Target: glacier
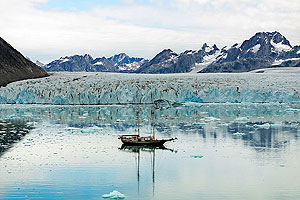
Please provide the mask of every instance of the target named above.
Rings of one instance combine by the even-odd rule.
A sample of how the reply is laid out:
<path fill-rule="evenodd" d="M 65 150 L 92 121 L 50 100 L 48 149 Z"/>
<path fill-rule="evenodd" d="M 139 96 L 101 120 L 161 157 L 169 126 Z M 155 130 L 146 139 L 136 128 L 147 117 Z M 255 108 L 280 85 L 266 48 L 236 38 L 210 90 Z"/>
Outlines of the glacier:
<path fill-rule="evenodd" d="M 58 73 L 53 73 L 50 77 L 20 81 L 8 84 L 6 87 L 0 87 L 0 104 L 42 104 L 65 105 L 99 105 L 122 104 L 149 103 L 159 100 L 164 100 L 174 104 L 180 104 L 193 102 L 200 103 L 275 103 L 300 104 L 300 81 L 298 73 L 249 73 L 219 74 L 146 74 L 129 74 L 92 72 L 88 73 L 60 72 Z"/>

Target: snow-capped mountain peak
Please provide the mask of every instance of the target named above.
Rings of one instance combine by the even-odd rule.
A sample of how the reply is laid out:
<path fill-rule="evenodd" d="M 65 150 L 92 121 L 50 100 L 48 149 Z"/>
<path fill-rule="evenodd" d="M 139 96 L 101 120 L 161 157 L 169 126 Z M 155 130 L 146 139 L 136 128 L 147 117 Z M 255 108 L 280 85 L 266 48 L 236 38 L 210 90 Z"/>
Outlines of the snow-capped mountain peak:
<path fill-rule="evenodd" d="M 182 53 L 178 54 L 170 49 L 165 49 L 155 56 L 149 61 L 142 58 L 129 57 L 126 53 L 121 53 L 105 59 L 105 57 L 93 59 L 90 55 L 65 57 L 51 63 L 43 68 L 47 68 L 50 64 L 49 70 L 60 71 L 110 71 L 114 72 L 127 71 L 133 71 L 137 73 L 180 73 L 193 71 L 212 72 L 242 72 L 264 67 L 277 66 L 278 64 L 286 66 L 292 65 L 298 67 L 298 58 L 300 58 L 300 46 L 296 46 L 292 47 L 287 39 L 277 31 L 272 32 L 258 32 L 249 39 L 241 43 L 236 43 L 231 46 L 226 46 L 220 49 L 216 45 L 210 46 L 205 42 L 198 50 L 187 50 Z"/>
<path fill-rule="evenodd" d="M 58 60 L 53 61 L 42 67 L 47 71 L 83 71 L 94 72 L 98 71 L 115 72 L 126 70 L 130 71 L 135 70 L 142 64 L 149 61 L 143 58 L 136 58 L 130 57 L 124 53 L 120 53 L 122 54 L 115 55 L 109 58 L 104 57 L 93 59 L 90 54 L 86 54 L 82 56 L 78 55 L 62 57 Z"/>
<path fill-rule="evenodd" d="M 280 65 L 285 67 L 290 66 L 296 66 L 300 65 L 299 61 L 300 57 L 296 52 L 300 50 L 300 46 L 292 47 L 287 39 L 282 35 L 278 31 L 273 32 L 259 32 L 257 33 L 249 39 L 244 41 L 240 46 L 237 43 L 230 48 L 222 48 L 220 56 L 215 59 L 218 59 L 206 68 L 200 72 L 241 72 L 253 70 L 260 68 L 262 68 Z"/>

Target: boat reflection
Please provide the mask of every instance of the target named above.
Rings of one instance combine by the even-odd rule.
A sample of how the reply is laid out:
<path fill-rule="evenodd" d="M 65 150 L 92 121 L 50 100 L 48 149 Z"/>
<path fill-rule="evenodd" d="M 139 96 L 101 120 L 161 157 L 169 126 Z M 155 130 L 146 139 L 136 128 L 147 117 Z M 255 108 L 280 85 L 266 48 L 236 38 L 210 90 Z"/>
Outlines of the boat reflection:
<path fill-rule="evenodd" d="M 177 150 L 172 149 L 168 148 L 167 149 L 164 145 L 158 146 L 137 146 L 125 145 L 123 144 L 119 149 L 123 151 L 134 153 L 140 153 L 140 151 L 149 152 L 153 153 L 154 151 L 158 149 L 161 150 L 166 150 L 172 152 L 177 153 Z"/>
<path fill-rule="evenodd" d="M 177 153 L 177 150 L 166 148 L 164 145 L 160 146 L 132 146 L 124 145 L 124 144 L 118 149 L 125 152 L 134 153 L 137 155 L 137 159 L 136 157 L 137 163 L 137 178 L 138 194 L 140 190 L 140 168 L 141 152 L 146 152 L 152 154 L 151 160 L 152 166 L 151 165 L 152 171 L 152 187 L 153 197 L 155 193 L 155 159 L 156 151 L 159 150 L 164 150 L 172 152 Z"/>

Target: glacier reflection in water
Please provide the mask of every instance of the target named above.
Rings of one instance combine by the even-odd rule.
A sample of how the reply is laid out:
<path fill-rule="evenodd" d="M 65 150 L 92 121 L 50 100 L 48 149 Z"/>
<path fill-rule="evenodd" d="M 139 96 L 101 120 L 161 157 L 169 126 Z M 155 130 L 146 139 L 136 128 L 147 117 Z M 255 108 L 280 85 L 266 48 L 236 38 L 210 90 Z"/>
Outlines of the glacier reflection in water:
<path fill-rule="evenodd" d="M 136 134 L 137 124 L 137 105 L 99 106 L 53 106 L 31 105 L 0 105 L 0 137 L 1 141 L 0 164 L 1 172 L 0 199 L 101 199 L 101 195 L 117 190 L 126 195 L 128 200 L 147 199 L 151 200 L 162 199 L 280 199 L 300 199 L 300 176 L 298 172 L 300 151 L 299 139 L 300 117 L 300 105 L 260 104 L 190 104 L 166 109 L 157 109 L 155 113 L 155 129 L 158 138 L 177 137 L 179 141 L 167 143 L 165 149 L 133 148 L 122 147 L 117 138 L 120 134 Z M 146 135 L 151 133 L 151 105 L 140 105 L 141 132 Z"/>

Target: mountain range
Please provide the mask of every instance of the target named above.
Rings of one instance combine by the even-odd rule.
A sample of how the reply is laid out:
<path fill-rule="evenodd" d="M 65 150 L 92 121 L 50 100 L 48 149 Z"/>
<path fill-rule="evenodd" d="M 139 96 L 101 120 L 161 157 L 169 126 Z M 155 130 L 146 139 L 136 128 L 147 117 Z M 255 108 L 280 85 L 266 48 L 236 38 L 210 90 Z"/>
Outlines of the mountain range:
<path fill-rule="evenodd" d="M 292 46 L 288 40 L 278 32 L 261 32 L 257 33 L 249 39 L 239 44 L 237 43 L 229 47 L 218 48 L 217 45 L 208 46 L 205 42 L 199 50 L 187 50 L 179 54 L 169 49 L 165 49 L 159 53 L 153 58 L 149 60 L 142 58 L 133 58 L 124 53 L 119 54 L 108 58 L 103 57 L 94 59 L 88 54 L 81 56 L 79 55 L 63 57 L 46 65 L 37 64 L 47 71 L 82 71 L 93 72 L 97 71 L 106 72 L 119 72 L 142 73 L 184 73 L 188 72 L 209 73 L 223 73 L 246 72 L 262 68 L 279 67 L 300 67 L 300 46 Z"/>
<path fill-rule="evenodd" d="M 261 32 L 257 33 L 252 37 L 248 40 L 246 40 L 241 44 L 236 44 L 229 48 L 223 48 L 221 51 L 221 56 L 217 57 L 215 61 L 199 72 L 205 73 L 208 72 L 212 73 L 215 72 L 244 72 L 251 71 L 257 69 L 263 68 L 278 67 L 300 67 L 300 46 L 292 46 L 288 40 L 282 35 L 278 32 Z"/>
<path fill-rule="evenodd" d="M 143 58 L 139 58 L 129 57 L 126 53 L 121 53 L 108 58 L 104 57 L 98 58 L 93 59 L 91 55 L 87 54 L 83 55 L 78 55 L 62 57 L 60 59 L 53 61 L 46 65 L 44 65 L 38 61 L 36 63 L 44 69 L 49 72 L 56 71 L 64 71 L 77 72 L 81 71 L 92 72 L 130 72 L 134 71 L 138 68 L 144 63 L 149 61 Z"/>
<path fill-rule="evenodd" d="M 2 86 L 6 86 L 8 83 L 12 82 L 26 79 L 43 77 L 48 76 L 48 74 L 38 66 L 26 58 L 19 52 L 3 39 L 0 36 L 0 87 Z"/>

